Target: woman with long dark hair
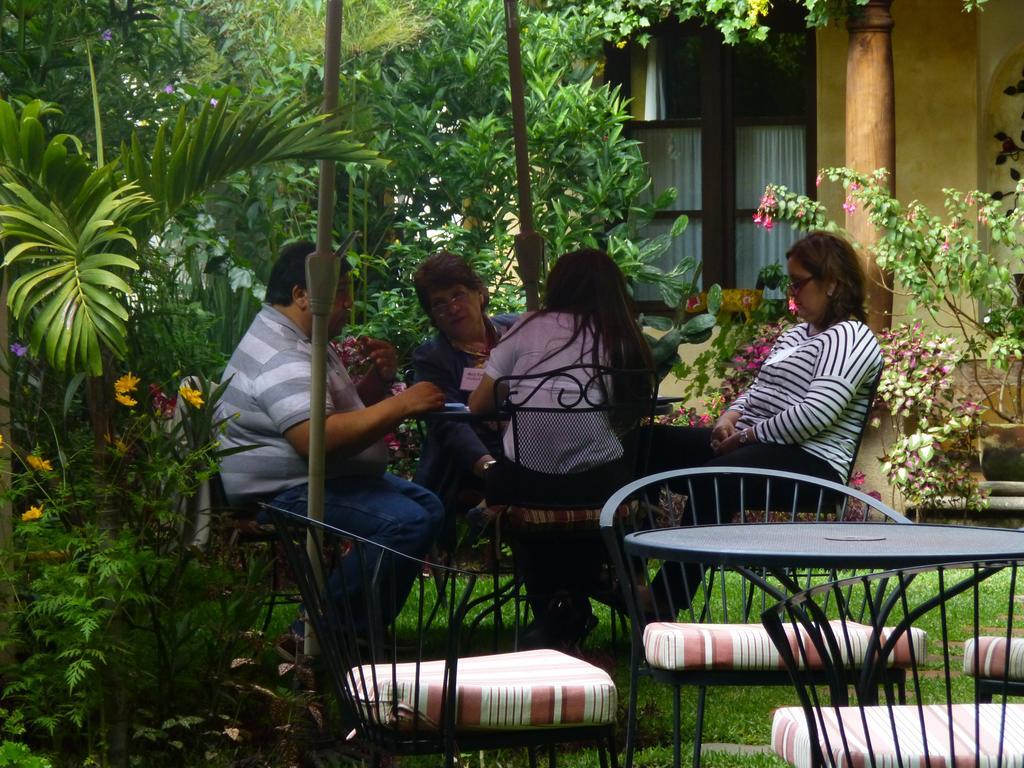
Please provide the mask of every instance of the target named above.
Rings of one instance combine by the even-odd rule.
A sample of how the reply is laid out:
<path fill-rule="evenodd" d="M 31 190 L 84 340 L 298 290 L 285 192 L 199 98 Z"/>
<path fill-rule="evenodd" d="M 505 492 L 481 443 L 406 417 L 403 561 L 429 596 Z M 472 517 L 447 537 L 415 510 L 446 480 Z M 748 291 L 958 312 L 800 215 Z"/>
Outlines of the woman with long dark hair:
<path fill-rule="evenodd" d="M 575 415 L 568 430 L 564 418 L 534 419 L 518 428 L 517 443 L 544 446 L 545 462 L 532 466 L 526 449 L 517 457 L 511 428 L 504 435 L 504 457 L 487 473 L 486 496 L 489 504 L 516 504 L 533 507 L 588 506 L 600 507 L 616 489 L 633 478 L 624 456 L 623 433 L 628 426 L 618 420 L 619 404 L 642 402 L 653 394 L 651 377 L 620 372 L 652 368 L 650 352 L 637 324 L 624 278 L 616 263 L 602 250 L 584 249 L 562 255 L 551 270 L 546 286 L 544 308 L 521 318 L 492 350 L 480 384 L 468 399 L 473 413 L 492 413 L 506 393 L 495 392 L 495 382 L 503 376 L 536 375 L 572 366 L 572 373 L 545 379 L 538 385 L 527 384 L 530 408 L 562 408 L 569 402 L 580 408 L 608 405 L 610 410 Z M 563 534 L 520 536 L 513 542 L 535 618 L 523 637 L 524 646 L 571 647 L 578 644 L 595 623 L 587 595 L 593 590 L 606 554 L 595 530 L 567 539 Z M 595 375 L 594 366 L 612 367 L 621 373 L 608 376 Z"/>
<path fill-rule="evenodd" d="M 607 366 L 621 371 L 653 368 L 648 346 L 635 320 L 633 306 L 621 270 L 605 252 L 594 249 L 582 249 L 564 255 L 558 259 L 547 280 L 543 309 L 523 316 L 505 335 L 492 352 L 480 383 L 469 399 L 469 408 L 476 413 L 487 413 L 497 408 L 494 381 L 503 376 L 537 374 L 569 366 Z M 603 435 L 606 445 L 579 445 L 578 455 L 566 457 L 566 464 L 549 470 L 562 474 L 589 469 L 615 459 L 617 440 L 612 432 Z M 598 397 L 613 402 L 637 402 L 651 395 L 649 382 L 645 377 L 621 375 L 608 382 L 598 378 L 594 383 L 604 389 Z M 506 457 L 514 458 L 510 435 L 505 433 Z M 542 398 L 531 399 L 531 407 L 543 407 L 546 401 Z M 593 395 L 580 402 L 594 403 Z M 529 439 L 543 439 L 544 435 L 533 435 Z M 593 438 L 601 442 L 602 435 L 596 433 Z M 551 439 L 569 439 L 555 434 Z M 556 397 L 552 383 L 550 397 Z"/>

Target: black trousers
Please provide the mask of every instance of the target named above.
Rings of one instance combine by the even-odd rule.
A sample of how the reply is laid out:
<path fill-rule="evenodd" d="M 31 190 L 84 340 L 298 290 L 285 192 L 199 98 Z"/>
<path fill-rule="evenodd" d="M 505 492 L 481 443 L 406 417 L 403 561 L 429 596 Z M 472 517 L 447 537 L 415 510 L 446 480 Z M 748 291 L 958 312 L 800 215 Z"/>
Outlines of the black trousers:
<path fill-rule="evenodd" d="M 682 427 L 656 425 L 652 428 L 650 457 L 647 468 L 647 474 L 679 469 L 703 467 L 742 467 L 799 473 L 842 484 L 844 480 L 829 463 L 809 453 L 798 446 L 769 443 L 755 443 L 743 446 L 725 455 L 716 456 L 710 446 L 712 428 Z M 686 484 L 669 484 L 672 490 L 688 497 L 682 524 L 703 524 L 728 523 L 740 508 L 739 486 L 721 482 L 716 487 L 710 479 Z M 684 566 L 667 565 L 654 583 L 663 598 L 666 590 L 670 591 L 676 605 L 686 607 L 703 576 L 700 564 L 689 563 Z M 765 497 L 765 485 L 746 478 L 744 484 L 745 497 L 751 500 Z M 793 495 L 793 485 L 775 479 L 772 483 L 773 498 L 788 499 Z M 814 506 L 815 492 L 808 495 L 808 506 Z"/>

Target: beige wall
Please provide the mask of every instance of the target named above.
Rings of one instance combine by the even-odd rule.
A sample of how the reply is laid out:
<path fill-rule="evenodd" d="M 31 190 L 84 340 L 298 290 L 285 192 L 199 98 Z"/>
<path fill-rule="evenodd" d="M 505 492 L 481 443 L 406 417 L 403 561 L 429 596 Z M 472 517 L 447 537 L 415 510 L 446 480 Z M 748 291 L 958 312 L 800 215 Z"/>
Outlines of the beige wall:
<path fill-rule="evenodd" d="M 894 0 L 892 40 L 895 82 L 896 122 L 896 190 L 901 199 L 917 198 L 929 206 L 941 205 L 941 187 L 972 188 L 977 186 L 977 69 L 976 40 L 977 14 L 963 14 L 960 0 Z M 835 24 L 818 31 L 818 166 L 842 165 L 845 161 L 845 114 L 847 31 L 844 24 Z M 831 190 L 821 197 L 832 209 L 841 204 L 841 195 Z"/>

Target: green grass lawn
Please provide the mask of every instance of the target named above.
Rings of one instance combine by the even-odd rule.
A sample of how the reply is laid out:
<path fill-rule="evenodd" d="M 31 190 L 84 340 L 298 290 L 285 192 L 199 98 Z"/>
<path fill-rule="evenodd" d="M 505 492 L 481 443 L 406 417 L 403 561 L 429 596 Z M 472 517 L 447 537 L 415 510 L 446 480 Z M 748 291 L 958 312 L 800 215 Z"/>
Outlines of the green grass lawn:
<path fill-rule="evenodd" d="M 704 732 L 704 764 L 713 768 L 721 766 L 747 766 L 757 768 L 786 765 L 776 756 L 763 753 L 770 740 L 772 710 L 797 703 L 796 692 L 788 686 L 719 687 L 708 690 Z M 638 725 L 636 765 L 653 768 L 672 764 L 672 717 L 671 688 L 643 677 L 639 687 Z M 629 685 L 629 636 L 618 630 L 616 645 L 612 645 L 610 611 L 605 606 L 594 605 L 601 622 L 584 644 L 583 657 L 609 671 L 619 690 L 618 733 L 620 748 L 624 738 Z M 951 638 L 952 670 L 960 669 L 961 642 L 974 625 L 973 605 L 967 597 L 952 601 L 947 608 Z M 465 755 L 463 765 L 484 768 L 517 768 L 528 765 L 527 755 L 521 749 Z M 689 765 L 692 751 L 696 690 L 684 687 L 682 697 L 683 765 Z M 929 661 L 926 668 L 942 669 L 939 619 L 937 610 L 917 625 L 929 632 Z M 596 750 L 565 746 L 559 752 L 559 765 L 569 767 L 598 765 Z M 1005 626 L 1005 598 L 980 603 L 980 626 L 987 627 Z M 936 592 L 935 575 L 925 573 L 909 587 L 908 598 L 916 602 Z M 493 626 L 487 617 L 472 636 L 476 652 L 489 653 Z M 924 680 L 925 698 L 943 697 L 943 685 L 940 677 Z M 963 677 L 955 681 L 957 697 L 967 702 L 972 696 L 972 681 Z M 1002 573 L 985 584 L 986 591 L 1006 595 L 1005 577 Z M 402 759 L 402 766 L 437 766 L 437 756 Z M 743 745 L 754 749 L 752 754 L 716 750 L 720 744 Z M 725 587 L 733 600 L 737 597 L 738 577 L 731 573 Z M 506 605 L 503 613 L 506 626 L 511 624 L 513 613 L 512 605 Z M 501 636 L 502 647 L 510 647 L 511 636 L 507 627 Z M 483 592 L 487 585 L 479 582 L 477 590 Z M 337 765 L 352 765 L 337 757 Z M 712 605 L 720 605 L 720 598 L 713 599 Z"/>

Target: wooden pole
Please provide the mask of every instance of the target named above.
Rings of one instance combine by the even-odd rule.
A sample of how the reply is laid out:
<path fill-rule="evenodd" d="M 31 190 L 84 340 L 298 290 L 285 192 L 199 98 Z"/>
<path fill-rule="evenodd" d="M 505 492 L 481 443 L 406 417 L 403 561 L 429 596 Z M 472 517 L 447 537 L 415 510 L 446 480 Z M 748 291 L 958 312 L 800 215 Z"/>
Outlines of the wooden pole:
<path fill-rule="evenodd" d="M 889 170 L 888 184 L 891 192 L 895 191 L 895 131 L 894 80 L 891 35 L 893 24 L 890 9 L 893 0 L 872 0 L 848 19 L 849 44 L 847 62 L 846 103 L 846 165 L 862 172 L 870 172 L 883 167 Z M 878 234 L 863 211 L 858 210 L 846 216 L 846 229 L 865 249 L 862 254 L 869 285 L 869 325 L 876 332 L 891 327 L 893 299 L 891 274 L 882 271 L 866 248 L 878 240 Z"/>
<path fill-rule="evenodd" d="M 311 520 L 322 521 L 324 508 L 325 453 L 324 442 L 326 411 L 325 399 L 326 381 L 326 348 L 328 341 L 328 320 L 337 288 L 339 265 L 332 246 L 335 174 L 335 162 L 323 159 L 319 165 L 319 174 L 316 252 L 307 257 L 306 266 L 307 291 L 313 316 L 310 397 L 310 428 L 308 458 L 308 515 Z M 323 113 L 336 112 L 338 101 L 342 8 L 342 0 L 329 0 L 325 30 Z M 320 560 L 319 537 L 310 531 L 307 541 L 307 550 L 315 570 Z M 305 654 L 314 655 L 320 652 L 311 623 L 307 621 L 304 644 Z M 323 575 L 314 571 L 321 590 L 324 586 Z"/>
<path fill-rule="evenodd" d="M 519 203 L 519 231 L 514 239 L 519 274 L 524 286 L 527 310 L 539 309 L 539 285 L 543 255 L 543 240 L 534 228 L 526 120 L 518 10 L 518 0 L 504 0 L 506 27 L 506 40 L 508 52 L 510 90 L 517 186 Z"/>

